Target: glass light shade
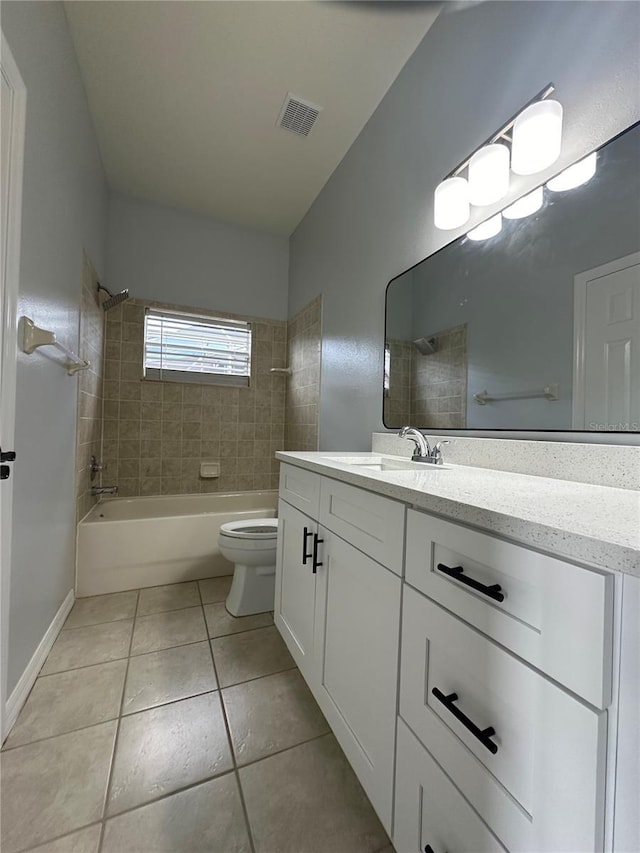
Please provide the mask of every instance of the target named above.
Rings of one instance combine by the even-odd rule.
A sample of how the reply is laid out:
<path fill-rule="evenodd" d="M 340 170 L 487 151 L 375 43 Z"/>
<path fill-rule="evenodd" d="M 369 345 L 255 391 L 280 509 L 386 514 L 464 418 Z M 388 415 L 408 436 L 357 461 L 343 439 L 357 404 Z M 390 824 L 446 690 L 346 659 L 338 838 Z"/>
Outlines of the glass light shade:
<path fill-rule="evenodd" d="M 539 210 L 542 206 L 544 199 L 544 194 L 543 187 L 539 187 L 532 192 L 524 196 L 502 211 L 502 215 L 507 219 L 520 219 L 531 215 Z"/>
<path fill-rule="evenodd" d="M 500 212 L 496 216 L 492 217 L 481 224 L 474 229 L 468 232 L 467 237 L 472 240 L 479 241 L 488 239 L 499 234 L 502 228 L 502 216 Z"/>
<path fill-rule="evenodd" d="M 543 100 L 530 105 L 516 119 L 513 127 L 511 167 L 515 173 L 523 175 L 534 174 L 547 168 L 559 157 L 561 147 L 563 107 L 559 102 L 554 100 Z"/>
<path fill-rule="evenodd" d="M 436 187 L 434 198 L 434 222 L 436 227 L 443 230 L 447 230 L 460 227 L 469 219 L 470 211 L 468 192 L 468 183 L 465 178 L 453 177 L 445 180 Z"/>
<path fill-rule="evenodd" d="M 552 191 L 556 192 L 570 190 L 588 182 L 594 175 L 596 171 L 597 152 L 594 152 L 585 158 L 577 162 L 563 171 L 559 175 L 547 182 L 547 187 Z"/>
<path fill-rule="evenodd" d="M 510 152 L 506 145 L 499 143 L 494 143 L 485 146 L 476 152 L 470 160 L 468 169 L 469 199 L 470 203 L 477 206 L 489 205 L 504 197 L 508 191 L 510 174 L 509 169 Z"/>

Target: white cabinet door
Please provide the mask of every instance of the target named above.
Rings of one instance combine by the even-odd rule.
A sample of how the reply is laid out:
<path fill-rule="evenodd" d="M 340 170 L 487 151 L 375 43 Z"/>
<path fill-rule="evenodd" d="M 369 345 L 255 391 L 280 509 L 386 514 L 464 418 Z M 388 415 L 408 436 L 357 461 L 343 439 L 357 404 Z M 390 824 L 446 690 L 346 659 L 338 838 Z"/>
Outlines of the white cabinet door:
<path fill-rule="evenodd" d="M 505 850 L 406 725 L 398 718 L 397 747 L 396 799 L 393 841 L 396 853 L 505 853 Z"/>
<path fill-rule="evenodd" d="M 387 831 L 391 828 L 397 693 L 401 584 L 400 578 L 325 528 L 321 528 L 324 566 L 319 570 L 316 618 L 316 648 L 321 649 L 320 682 L 316 697 L 330 725 Z"/>
<path fill-rule="evenodd" d="M 314 662 L 314 624 L 316 609 L 316 574 L 313 570 L 313 543 L 317 530 L 317 523 L 281 499 L 279 503 L 279 530 L 276 566 L 276 587 L 274 620 L 294 659 L 309 683 L 313 682 Z"/>

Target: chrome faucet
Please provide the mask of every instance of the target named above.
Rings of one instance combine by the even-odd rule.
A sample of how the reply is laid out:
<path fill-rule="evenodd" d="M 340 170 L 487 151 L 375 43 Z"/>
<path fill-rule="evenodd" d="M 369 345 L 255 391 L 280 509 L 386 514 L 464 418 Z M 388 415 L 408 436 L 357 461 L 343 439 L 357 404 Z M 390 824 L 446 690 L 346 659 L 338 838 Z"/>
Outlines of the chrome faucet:
<path fill-rule="evenodd" d="M 403 426 L 398 434 L 400 438 L 407 438 L 413 441 L 415 445 L 415 451 L 412 457 L 412 461 L 439 465 L 443 465 L 442 445 L 450 442 L 447 440 L 437 442 L 432 449 L 426 437 L 418 430 L 408 426 Z"/>
<path fill-rule="evenodd" d="M 108 494 L 113 495 L 118 495 L 118 486 L 92 486 L 90 492 L 91 496 L 95 497 Z"/>
<path fill-rule="evenodd" d="M 412 427 L 405 426 L 401 428 L 398 434 L 400 438 L 407 438 L 413 441 L 415 445 L 415 451 L 412 457 L 413 461 L 424 460 L 431 457 L 431 450 L 427 439 L 420 431 Z"/>

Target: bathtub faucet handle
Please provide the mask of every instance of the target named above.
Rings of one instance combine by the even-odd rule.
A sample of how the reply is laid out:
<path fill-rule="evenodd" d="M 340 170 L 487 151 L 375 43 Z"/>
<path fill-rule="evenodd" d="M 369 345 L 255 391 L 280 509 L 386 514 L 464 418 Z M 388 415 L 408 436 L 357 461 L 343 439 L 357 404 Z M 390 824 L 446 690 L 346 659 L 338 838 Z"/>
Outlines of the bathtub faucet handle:
<path fill-rule="evenodd" d="M 97 473 L 101 472 L 103 469 L 103 465 L 99 463 L 95 455 L 92 455 L 90 461 L 90 478 L 92 482 L 95 478 Z"/>

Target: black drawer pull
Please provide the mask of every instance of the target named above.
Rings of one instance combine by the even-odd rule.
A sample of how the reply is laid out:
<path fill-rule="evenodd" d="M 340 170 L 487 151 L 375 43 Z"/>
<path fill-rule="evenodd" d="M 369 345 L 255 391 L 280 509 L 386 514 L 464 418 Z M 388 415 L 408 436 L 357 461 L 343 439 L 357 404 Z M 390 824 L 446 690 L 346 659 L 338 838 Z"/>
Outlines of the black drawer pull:
<path fill-rule="evenodd" d="M 438 562 L 437 569 L 441 572 L 480 592 L 490 598 L 499 602 L 504 601 L 504 595 L 501 591 L 501 586 L 496 584 L 489 586 L 482 583 L 464 574 L 464 570 L 462 566 L 450 567 Z"/>
<path fill-rule="evenodd" d="M 302 564 L 305 565 L 307 564 L 307 560 L 311 558 L 313 554 L 307 553 L 307 538 L 314 534 L 305 526 L 303 529 L 302 555 Z"/>
<path fill-rule="evenodd" d="M 318 561 L 318 545 L 323 543 L 325 541 L 319 538 L 317 534 L 314 534 L 313 551 L 313 556 L 312 571 L 314 574 L 317 572 L 317 568 L 322 567 L 323 563 Z"/>
<path fill-rule="evenodd" d="M 424 849 L 424 853 L 434 853 L 433 848 L 428 844 L 426 844 Z"/>
<path fill-rule="evenodd" d="M 486 748 L 493 754 L 497 754 L 498 746 L 490 738 L 496 734 L 495 730 L 492 726 L 482 730 L 478 727 L 454 704 L 458 700 L 458 696 L 455 692 L 445 696 L 438 688 L 434 687 L 431 692 L 440 701 L 482 744 Z"/>

